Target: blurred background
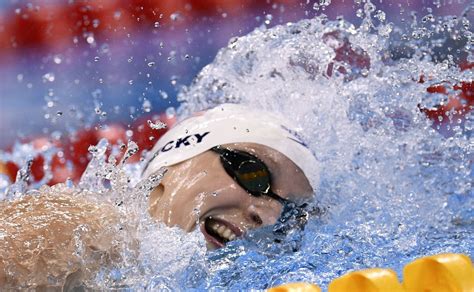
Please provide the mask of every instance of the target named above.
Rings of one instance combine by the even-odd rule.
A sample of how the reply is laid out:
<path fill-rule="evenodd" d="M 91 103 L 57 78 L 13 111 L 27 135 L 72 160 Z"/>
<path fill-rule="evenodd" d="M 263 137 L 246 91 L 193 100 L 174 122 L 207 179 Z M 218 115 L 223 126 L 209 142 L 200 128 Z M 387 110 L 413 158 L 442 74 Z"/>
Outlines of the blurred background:
<path fill-rule="evenodd" d="M 160 113 L 177 106 L 176 95 L 182 85 L 188 85 L 199 71 L 213 59 L 219 49 L 225 46 L 232 37 L 244 35 L 260 26 L 268 27 L 315 16 L 323 13 L 334 19 L 341 16 L 355 24 L 361 23 L 358 13 L 362 0 L 310 0 L 224 0 L 154 0 L 116 1 L 112 0 L 78 1 L 23 1 L 0 1 L 0 148 L 6 148 L 19 139 L 72 133 L 78 129 L 113 123 L 119 123 L 127 128 L 143 115 L 149 113 Z M 413 18 L 429 15 L 460 15 L 470 3 L 462 0 L 375 0 L 374 4 L 386 14 L 386 20 L 402 27 L 412 24 Z"/>

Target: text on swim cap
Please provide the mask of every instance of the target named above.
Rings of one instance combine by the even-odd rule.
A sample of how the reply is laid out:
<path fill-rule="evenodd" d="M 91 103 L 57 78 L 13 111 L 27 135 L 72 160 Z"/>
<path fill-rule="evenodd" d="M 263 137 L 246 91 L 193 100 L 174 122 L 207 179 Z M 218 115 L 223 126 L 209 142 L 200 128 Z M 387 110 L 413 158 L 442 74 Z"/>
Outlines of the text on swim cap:
<path fill-rule="evenodd" d="M 181 145 L 185 146 L 189 146 L 193 144 L 197 144 L 202 142 L 203 138 L 209 134 L 211 132 L 204 132 L 203 134 L 199 134 L 199 133 L 193 135 L 189 135 L 181 138 L 179 138 L 175 141 L 176 140 L 172 140 L 166 143 L 159 151 L 160 152 L 166 152 L 173 149 L 178 148 L 180 148 Z"/>
<path fill-rule="evenodd" d="M 167 152 L 173 149 L 181 148 L 181 146 L 185 146 L 184 147 L 201 143 L 203 140 L 210 132 L 209 131 L 201 134 L 199 133 L 194 134 L 179 138 L 175 140 L 171 140 L 169 141 L 154 153 L 153 156 L 148 162 L 145 166 L 143 172 L 147 169 L 151 162 L 162 152 Z"/>

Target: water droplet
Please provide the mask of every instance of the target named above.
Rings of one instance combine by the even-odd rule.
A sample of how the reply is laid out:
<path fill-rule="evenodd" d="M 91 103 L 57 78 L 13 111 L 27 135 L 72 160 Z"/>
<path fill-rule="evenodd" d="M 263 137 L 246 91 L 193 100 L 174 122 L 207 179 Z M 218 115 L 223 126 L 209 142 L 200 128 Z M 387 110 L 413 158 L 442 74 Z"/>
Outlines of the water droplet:
<path fill-rule="evenodd" d="M 167 118 L 170 119 L 174 117 L 175 117 L 176 113 L 176 111 L 174 107 L 170 107 L 166 109 L 165 113 Z"/>
<path fill-rule="evenodd" d="M 63 114 L 63 112 L 61 111 L 57 111 L 56 115 L 58 116 L 62 116 Z"/>
<path fill-rule="evenodd" d="M 160 96 L 161 94 L 162 99 L 167 99 L 168 98 L 168 94 L 164 91 L 163 90 L 159 90 Z"/>
<path fill-rule="evenodd" d="M 152 107 L 151 103 L 148 99 L 144 99 L 142 106 L 143 111 L 147 113 L 151 111 Z"/>
<path fill-rule="evenodd" d="M 331 4 L 331 0 L 317 0 L 313 5 L 313 9 L 317 11 L 320 9 L 324 10 L 325 8 Z"/>
<path fill-rule="evenodd" d="M 156 62 L 150 61 L 152 62 L 149 62 L 147 63 L 148 67 L 152 67 L 155 66 Z"/>
<path fill-rule="evenodd" d="M 154 27 L 157 28 L 161 25 L 160 24 L 157 20 L 154 24 Z"/>
<path fill-rule="evenodd" d="M 96 28 L 100 25 L 100 20 L 98 19 L 94 19 L 92 22 L 93 27 Z"/>
<path fill-rule="evenodd" d="M 121 11 L 117 10 L 118 11 L 115 11 L 113 16 L 115 20 L 119 20 L 121 17 Z"/>
<path fill-rule="evenodd" d="M 55 131 L 51 133 L 51 137 L 54 141 L 55 140 L 59 141 L 61 139 L 62 135 L 61 131 Z M 64 157 L 64 152 L 62 151 L 58 151 L 57 155 L 61 158 Z"/>
<path fill-rule="evenodd" d="M 171 75 L 170 83 L 174 86 L 176 86 L 177 82 L 179 78 L 178 76 L 174 75 L 172 77 Z"/>
<path fill-rule="evenodd" d="M 463 17 L 462 20 L 462 24 L 465 29 L 468 30 L 470 26 L 470 21 L 465 17 Z"/>
<path fill-rule="evenodd" d="M 88 152 L 94 155 L 95 154 L 99 152 L 99 150 L 97 146 L 92 145 L 88 147 Z"/>
<path fill-rule="evenodd" d="M 378 30 L 379 35 L 380 35 L 387 38 L 389 37 L 391 32 L 392 32 L 393 28 L 391 24 L 387 24 L 387 25 L 380 26 Z"/>
<path fill-rule="evenodd" d="M 171 20 L 174 21 L 182 20 L 182 17 L 180 12 L 175 12 L 171 14 L 170 17 Z"/>
<path fill-rule="evenodd" d="M 49 72 L 43 75 L 43 82 L 54 82 L 55 80 L 55 74 L 51 72 Z"/>
<path fill-rule="evenodd" d="M 120 163 L 121 164 L 123 165 L 128 159 L 139 151 L 139 147 L 138 146 L 134 141 L 129 141 L 127 145 L 127 149 L 125 154 Z"/>
<path fill-rule="evenodd" d="M 23 74 L 18 74 L 17 76 L 17 80 L 18 82 L 22 82 L 24 77 Z"/>
<path fill-rule="evenodd" d="M 369 2 L 367 2 L 364 6 L 364 8 L 367 12 L 372 13 L 376 10 L 376 9 L 375 5 Z"/>
<path fill-rule="evenodd" d="M 427 14 L 429 15 L 425 15 L 422 19 L 423 24 L 424 23 L 429 22 L 433 22 L 435 21 L 435 17 L 431 14 Z"/>
<path fill-rule="evenodd" d="M 100 58 L 99 56 L 95 56 L 94 59 L 95 62 L 97 62 L 101 59 Z"/>
<path fill-rule="evenodd" d="M 56 64 L 61 64 L 62 62 L 62 57 L 59 55 L 55 55 L 53 58 L 53 62 Z"/>
<path fill-rule="evenodd" d="M 129 79 L 128 84 L 133 85 L 133 80 L 130 80 Z"/>
<path fill-rule="evenodd" d="M 87 35 L 86 42 L 89 44 L 93 44 L 95 41 L 94 36 L 90 35 L 88 37 Z"/>
<path fill-rule="evenodd" d="M 169 52 L 169 58 L 168 56 L 167 60 L 170 61 L 174 59 L 176 55 L 176 51 L 173 50 Z"/>
<path fill-rule="evenodd" d="M 269 25 L 271 22 L 273 18 L 274 17 L 270 14 L 268 14 L 265 16 L 265 21 L 263 22 L 267 25 Z"/>
<path fill-rule="evenodd" d="M 101 89 L 97 89 L 95 90 L 91 93 L 93 98 L 96 99 L 98 99 L 102 97 L 102 93 Z"/>
<path fill-rule="evenodd" d="M 386 16 L 385 12 L 384 12 L 380 10 L 379 9 L 375 15 L 374 14 L 375 18 L 377 18 L 380 22 L 384 22 L 386 20 Z"/>
<path fill-rule="evenodd" d="M 147 123 L 150 128 L 156 130 L 165 129 L 167 126 L 168 125 L 160 121 L 157 121 L 155 124 L 153 121 L 149 120 L 147 120 Z"/>

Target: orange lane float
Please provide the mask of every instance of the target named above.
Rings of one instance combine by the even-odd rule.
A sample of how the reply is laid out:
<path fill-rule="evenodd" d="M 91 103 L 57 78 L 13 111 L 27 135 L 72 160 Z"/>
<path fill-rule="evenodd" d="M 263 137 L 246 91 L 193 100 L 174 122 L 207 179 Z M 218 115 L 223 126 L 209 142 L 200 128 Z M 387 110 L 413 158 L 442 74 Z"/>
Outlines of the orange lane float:
<path fill-rule="evenodd" d="M 404 283 L 400 283 L 395 272 L 389 269 L 383 269 L 377 268 L 351 272 L 340 277 L 332 281 L 328 287 L 328 292 L 419 292 L 474 292 L 474 268 L 469 257 L 462 254 L 441 254 L 437 255 L 424 257 L 413 261 L 405 266 L 403 273 Z M 322 291 L 319 287 L 313 284 L 305 283 L 292 283 L 283 285 L 269 289 L 270 292 L 305 292 Z"/>

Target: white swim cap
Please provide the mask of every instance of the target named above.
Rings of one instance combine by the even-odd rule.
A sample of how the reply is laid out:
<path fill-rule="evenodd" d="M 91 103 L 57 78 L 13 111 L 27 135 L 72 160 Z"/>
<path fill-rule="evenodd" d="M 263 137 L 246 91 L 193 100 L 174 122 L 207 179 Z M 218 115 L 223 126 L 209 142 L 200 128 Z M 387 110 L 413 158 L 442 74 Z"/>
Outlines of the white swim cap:
<path fill-rule="evenodd" d="M 284 118 L 271 113 L 253 109 L 245 106 L 234 104 L 222 104 L 212 109 L 197 113 L 193 116 L 180 122 L 163 135 L 148 154 L 142 176 L 147 177 L 163 166 L 170 166 L 189 159 L 210 149 L 214 146 L 231 143 L 255 143 L 267 146 L 280 152 L 291 160 L 305 173 L 314 190 L 319 185 L 319 163 L 300 137 L 296 128 Z"/>

